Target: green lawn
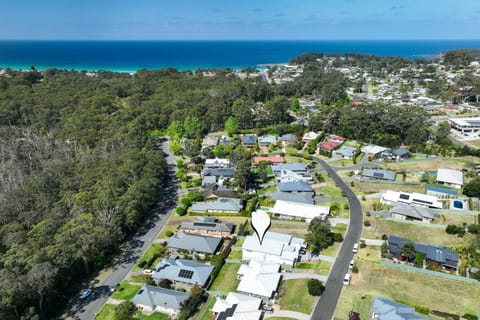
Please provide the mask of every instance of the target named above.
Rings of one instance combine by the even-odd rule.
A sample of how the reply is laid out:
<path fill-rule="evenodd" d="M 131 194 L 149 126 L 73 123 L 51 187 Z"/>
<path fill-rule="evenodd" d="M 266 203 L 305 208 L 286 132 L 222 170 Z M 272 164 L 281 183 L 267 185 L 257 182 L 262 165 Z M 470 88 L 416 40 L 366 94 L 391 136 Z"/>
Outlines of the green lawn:
<path fill-rule="evenodd" d="M 338 198 L 343 197 L 343 194 L 341 189 L 335 186 L 325 186 L 321 188 L 322 193 L 323 191 L 323 196 L 328 197 L 334 198 Z"/>
<path fill-rule="evenodd" d="M 330 269 L 331 265 L 331 263 L 326 261 L 318 260 L 320 261 L 312 262 L 302 262 L 295 266 L 296 269 L 309 270 L 314 270 L 316 274 L 327 275 Z"/>
<path fill-rule="evenodd" d="M 369 319 L 370 308 L 374 297 L 384 297 L 388 299 L 397 299 L 438 310 L 462 315 L 466 313 L 478 314 L 478 298 L 480 294 L 480 286 L 416 273 L 412 272 L 388 268 L 362 259 L 356 259 L 360 272 L 353 275 L 351 285 L 343 289 L 341 298 L 337 307 L 335 316 L 341 319 L 348 319 L 348 313 L 352 308 L 361 313 L 361 319 Z"/>
<path fill-rule="evenodd" d="M 115 316 L 114 311 L 115 305 L 107 304 L 105 304 L 95 318 L 97 320 L 115 320 Z"/>
<path fill-rule="evenodd" d="M 464 157 L 453 158 L 449 157 L 445 157 L 428 158 L 416 160 L 400 162 L 392 162 L 386 163 L 386 169 L 393 170 L 435 170 L 439 168 L 445 168 L 456 169 L 460 170 L 466 168 L 473 168 L 474 163 L 478 163 L 478 158 L 471 156 Z"/>
<path fill-rule="evenodd" d="M 353 165 L 353 160 L 349 159 L 341 159 L 337 160 L 331 161 L 329 163 L 330 166 L 338 167 L 342 167 L 351 166 Z"/>
<path fill-rule="evenodd" d="M 135 318 L 141 320 L 167 320 L 171 319 L 170 315 L 164 313 L 156 312 L 150 315 L 144 315 L 139 311 L 138 310 L 135 314 Z"/>
<path fill-rule="evenodd" d="M 161 232 L 160 233 L 158 237 L 158 239 L 166 239 L 168 238 L 166 234 L 169 230 L 170 231 L 174 233 L 177 231 L 178 227 L 178 225 L 165 225 Z"/>
<path fill-rule="evenodd" d="M 350 211 L 349 206 L 347 201 L 340 201 L 336 202 L 323 202 L 318 205 L 326 206 L 330 206 L 330 216 L 338 218 L 349 218 L 350 214 Z M 332 207 L 333 204 L 333 209 Z"/>
<path fill-rule="evenodd" d="M 476 216 L 471 214 L 451 213 L 450 213 L 443 211 L 444 212 L 440 212 L 440 218 L 434 220 L 436 221 L 433 222 L 440 224 L 460 224 L 465 223 L 469 224 L 476 223 Z"/>
<path fill-rule="evenodd" d="M 210 313 L 211 308 L 213 307 L 216 301 L 216 299 L 213 295 L 209 295 L 208 299 L 207 300 L 204 304 L 202 304 L 199 310 L 195 315 L 193 319 L 194 320 L 215 320 L 215 317 L 212 317 Z"/>
<path fill-rule="evenodd" d="M 237 278 L 237 272 L 241 265 L 237 263 L 225 263 L 211 286 L 209 290 L 214 291 L 223 291 L 227 292 L 232 291 L 236 291 L 237 286 L 240 282 Z"/>
<path fill-rule="evenodd" d="M 242 258 L 242 250 L 232 250 L 228 257 L 228 259 L 232 259 L 241 260 Z"/>
<path fill-rule="evenodd" d="M 138 267 L 138 264 L 142 261 L 147 261 L 152 258 L 155 254 L 163 255 L 166 251 L 166 249 L 159 244 L 155 243 L 153 243 L 144 254 L 137 262 L 137 263 L 133 269 L 134 273 L 135 272 L 142 270 Z M 145 266 L 145 268 L 147 268 L 154 267 L 162 257 L 160 256 L 153 262 L 151 266 Z"/>
<path fill-rule="evenodd" d="M 348 227 L 347 224 L 339 223 L 334 226 L 331 227 L 332 232 L 341 233 L 343 237 L 344 236 L 347 228 Z"/>
<path fill-rule="evenodd" d="M 321 251 L 320 254 L 323 255 L 331 257 L 335 257 L 338 249 L 340 247 L 340 243 L 333 243 L 335 244 Z"/>
<path fill-rule="evenodd" d="M 128 300 L 132 299 L 139 290 L 141 287 L 141 285 L 131 284 L 127 281 L 123 281 L 121 284 L 112 295 L 112 298 L 120 300 Z"/>
<path fill-rule="evenodd" d="M 365 182 L 359 181 L 355 181 L 355 185 L 351 189 L 358 195 L 369 194 L 378 192 L 384 190 L 388 190 L 410 192 L 415 192 L 424 193 L 425 189 L 425 185 L 409 184 L 404 184 L 382 183 Z"/>
<path fill-rule="evenodd" d="M 240 239 L 238 237 L 235 243 L 235 246 L 239 247 L 243 247 L 242 246 L 244 242 L 244 239 Z"/>
<path fill-rule="evenodd" d="M 280 301 L 280 305 L 282 310 L 288 310 L 300 312 L 310 314 L 314 306 L 317 297 L 310 296 L 308 292 L 307 285 L 308 279 L 293 279 L 291 280 L 286 280 L 284 294 Z"/>

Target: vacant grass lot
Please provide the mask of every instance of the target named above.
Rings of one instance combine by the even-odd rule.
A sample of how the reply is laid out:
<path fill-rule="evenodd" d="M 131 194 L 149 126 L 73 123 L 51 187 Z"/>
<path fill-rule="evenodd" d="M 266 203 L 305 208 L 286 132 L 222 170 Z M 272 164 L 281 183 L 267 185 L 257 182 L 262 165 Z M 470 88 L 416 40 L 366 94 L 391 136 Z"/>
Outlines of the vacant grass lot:
<path fill-rule="evenodd" d="M 280 304 L 282 310 L 288 310 L 300 312 L 310 314 L 316 301 L 316 297 L 310 296 L 308 292 L 307 285 L 308 279 L 293 279 L 285 281 L 285 286 L 284 295 L 281 299 Z"/>
<path fill-rule="evenodd" d="M 332 264 L 330 262 L 324 261 L 318 260 L 320 261 L 310 262 L 302 262 L 296 265 L 295 269 L 308 270 L 312 270 L 317 274 L 324 275 L 328 275 L 330 268 Z"/>
<path fill-rule="evenodd" d="M 459 244 L 467 245 L 469 242 L 470 235 L 466 235 L 461 238 L 455 235 L 450 235 L 446 233 L 444 229 L 436 228 L 432 228 L 389 220 L 378 217 L 368 217 L 372 225 L 368 227 L 363 227 L 362 237 L 372 239 L 381 239 L 383 234 L 390 235 L 394 235 L 416 241 L 446 246 L 461 245 Z"/>
<path fill-rule="evenodd" d="M 242 256 L 242 250 L 232 250 L 229 255 L 228 258 L 229 259 L 241 260 Z"/>
<path fill-rule="evenodd" d="M 236 291 L 237 286 L 240 282 L 237 278 L 237 273 L 241 265 L 237 263 L 225 263 L 211 286 L 209 290 L 214 291 L 223 291 L 227 292 L 232 291 Z"/>
<path fill-rule="evenodd" d="M 341 189 L 336 186 L 328 186 L 328 185 L 321 188 L 321 191 L 325 197 L 338 198 L 343 197 L 343 194 Z"/>
<path fill-rule="evenodd" d="M 434 220 L 434 223 L 445 224 L 445 225 L 450 224 L 460 224 L 465 223 L 469 224 L 476 223 L 476 216 L 471 214 L 453 213 L 448 213 L 444 211 L 440 213 L 440 218 Z"/>
<path fill-rule="evenodd" d="M 435 170 L 439 168 L 444 168 L 455 169 L 460 170 L 464 168 L 473 168 L 474 164 L 478 162 L 478 158 L 470 156 L 466 157 L 457 157 L 459 158 L 443 157 L 430 158 L 400 162 L 390 162 L 383 165 L 387 168 L 385 169 L 396 170 Z"/>
<path fill-rule="evenodd" d="M 114 311 L 115 305 L 107 304 L 105 304 L 95 318 L 97 320 L 115 320 L 115 316 Z"/>
<path fill-rule="evenodd" d="M 338 160 L 330 161 L 329 164 L 330 166 L 337 167 L 343 167 L 355 165 L 353 164 L 353 160 L 349 159 L 340 159 Z"/>
<path fill-rule="evenodd" d="M 480 294 L 480 286 L 416 273 L 402 270 L 394 270 L 369 261 L 356 260 L 360 271 L 358 274 L 353 274 L 351 285 L 344 288 L 335 315 L 340 319 L 348 319 L 348 313 L 352 308 L 361 314 L 361 319 L 369 319 L 370 308 L 374 297 L 384 297 L 390 299 L 398 299 L 438 310 L 462 315 L 466 313 L 476 314 L 478 310 L 478 298 Z"/>
<path fill-rule="evenodd" d="M 409 184 L 403 184 L 381 183 L 365 182 L 359 181 L 355 181 L 354 186 L 352 188 L 355 194 L 359 195 L 375 193 L 385 190 L 401 191 L 408 192 L 415 192 L 424 193 L 425 189 L 425 185 Z"/>
<path fill-rule="evenodd" d="M 113 300 L 114 299 L 123 300 L 128 300 L 132 299 L 139 290 L 141 286 L 142 285 L 132 284 L 126 281 L 123 281 L 121 284 L 112 295 Z"/>
<path fill-rule="evenodd" d="M 338 250 L 340 246 L 340 243 L 333 243 L 335 244 L 321 251 L 320 254 L 323 255 L 331 257 L 335 257 Z"/>
<path fill-rule="evenodd" d="M 142 269 L 138 267 L 138 264 L 142 261 L 149 261 L 156 253 L 163 252 L 166 250 L 159 244 L 153 243 L 139 260 L 133 269 L 134 272 L 140 271 Z M 162 257 L 158 257 L 152 264 L 151 267 L 155 267 L 155 266 L 159 261 Z"/>

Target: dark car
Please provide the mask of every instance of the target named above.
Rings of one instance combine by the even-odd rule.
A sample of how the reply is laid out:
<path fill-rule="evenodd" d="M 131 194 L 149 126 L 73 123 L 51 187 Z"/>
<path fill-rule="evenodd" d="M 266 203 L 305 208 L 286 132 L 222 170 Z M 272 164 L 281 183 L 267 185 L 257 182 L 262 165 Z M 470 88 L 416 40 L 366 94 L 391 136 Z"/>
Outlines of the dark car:
<path fill-rule="evenodd" d="M 83 300 L 84 299 L 88 298 L 93 292 L 94 291 L 90 288 L 82 292 L 79 298 Z"/>
<path fill-rule="evenodd" d="M 269 305 L 263 305 L 262 308 L 262 310 L 268 313 L 273 313 L 274 309 Z"/>

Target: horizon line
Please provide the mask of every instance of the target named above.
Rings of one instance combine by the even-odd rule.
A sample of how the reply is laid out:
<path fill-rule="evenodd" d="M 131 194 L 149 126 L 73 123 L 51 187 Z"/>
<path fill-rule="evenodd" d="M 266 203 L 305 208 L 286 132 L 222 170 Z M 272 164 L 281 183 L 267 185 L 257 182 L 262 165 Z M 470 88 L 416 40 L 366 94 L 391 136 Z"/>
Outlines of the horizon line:
<path fill-rule="evenodd" d="M 316 41 L 382 41 L 480 41 L 480 38 L 430 38 L 408 39 L 0 39 L 1 42 L 10 41 L 36 41 L 41 42 L 45 41 L 72 42 L 83 42 L 87 41 L 96 42 L 133 42 L 137 41 L 146 42 L 186 42 L 184 41 L 193 42 L 243 42 L 271 42 L 276 41 L 293 42 Z"/>

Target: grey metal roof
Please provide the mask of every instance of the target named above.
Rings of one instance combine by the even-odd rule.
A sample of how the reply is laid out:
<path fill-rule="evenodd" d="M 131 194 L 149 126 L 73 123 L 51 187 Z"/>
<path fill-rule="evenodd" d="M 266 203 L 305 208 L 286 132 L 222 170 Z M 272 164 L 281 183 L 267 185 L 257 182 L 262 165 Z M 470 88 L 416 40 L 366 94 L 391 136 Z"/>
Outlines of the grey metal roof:
<path fill-rule="evenodd" d="M 393 155 L 401 157 L 408 155 L 410 155 L 410 151 L 406 149 L 400 148 L 396 149 L 393 149 L 391 152 Z"/>
<path fill-rule="evenodd" d="M 243 199 L 233 198 L 219 198 L 214 201 L 198 202 L 193 204 L 191 210 L 194 212 L 239 212 L 243 209 L 244 203 Z"/>
<path fill-rule="evenodd" d="M 297 141 L 297 137 L 293 134 L 286 134 L 284 135 L 283 135 L 277 140 L 282 141 L 291 142 L 295 142 Z"/>
<path fill-rule="evenodd" d="M 204 253 L 215 254 L 219 248 L 223 239 L 219 237 L 213 237 L 182 232 L 174 235 L 168 240 L 168 248 L 182 249 L 186 250 L 199 252 Z"/>
<path fill-rule="evenodd" d="M 179 311 L 181 307 L 181 303 L 187 299 L 188 299 L 189 295 L 185 293 L 167 289 L 148 285 L 144 285 L 137 293 L 133 298 L 132 301 L 134 304 L 139 305 L 150 306 L 151 308 L 155 308 L 155 306 L 161 306 L 165 308 L 170 308 L 174 310 Z"/>
<path fill-rule="evenodd" d="M 214 267 L 214 266 L 197 263 L 192 261 L 184 260 L 163 259 L 156 265 L 153 277 L 155 279 L 167 279 L 174 281 L 182 282 L 194 285 L 205 286 Z"/>
<path fill-rule="evenodd" d="M 295 181 L 293 182 L 282 182 L 278 183 L 277 188 L 279 191 L 284 192 L 311 192 L 313 191 L 312 187 L 308 183 L 301 181 Z"/>
<path fill-rule="evenodd" d="M 428 318 L 416 315 L 414 312 L 414 308 L 409 306 L 383 298 L 375 298 L 372 305 L 372 312 L 376 314 L 376 317 L 373 318 L 373 320 L 428 320 Z"/>
<path fill-rule="evenodd" d="M 194 221 L 186 221 L 182 222 L 181 227 L 181 228 L 185 229 L 198 230 L 212 231 L 219 232 L 229 232 L 229 233 L 233 232 L 234 226 L 234 224 L 230 223 L 219 222 L 213 221 L 200 221 L 197 219 Z"/>
<path fill-rule="evenodd" d="M 300 203 L 307 204 L 314 204 L 313 192 L 292 193 L 288 192 L 282 192 L 278 191 L 273 193 L 269 196 L 275 201 L 280 200 Z"/>
<path fill-rule="evenodd" d="M 280 172 L 283 170 L 289 170 L 295 172 L 304 172 L 307 170 L 305 164 L 301 163 L 279 163 L 281 164 L 277 164 L 270 166 L 272 167 L 272 171 L 276 173 Z"/>
<path fill-rule="evenodd" d="M 439 216 L 434 210 L 429 208 L 421 206 L 411 205 L 408 204 L 395 202 L 396 203 L 392 203 L 392 206 L 389 213 L 394 213 L 418 219 L 428 218 L 433 219 Z"/>
<path fill-rule="evenodd" d="M 334 153 L 336 153 L 340 154 L 344 156 L 351 157 L 353 157 L 354 154 L 358 149 L 354 147 L 350 146 L 347 146 L 345 145 L 343 146 L 337 150 L 334 151 Z"/>
<path fill-rule="evenodd" d="M 374 179 L 395 181 L 395 178 L 396 172 L 387 170 L 366 169 L 365 169 L 364 169 L 361 176 Z"/>
<path fill-rule="evenodd" d="M 226 177 L 230 177 L 234 175 L 235 173 L 235 169 L 233 168 L 208 168 L 203 171 L 203 177 L 207 176 Z"/>
<path fill-rule="evenodd" d="M 242 143 L 245 145 L 255 145 L 257 142 L 257 137 L 254 135 L 244 135 L 246 136 L 242 136 Z"/>

